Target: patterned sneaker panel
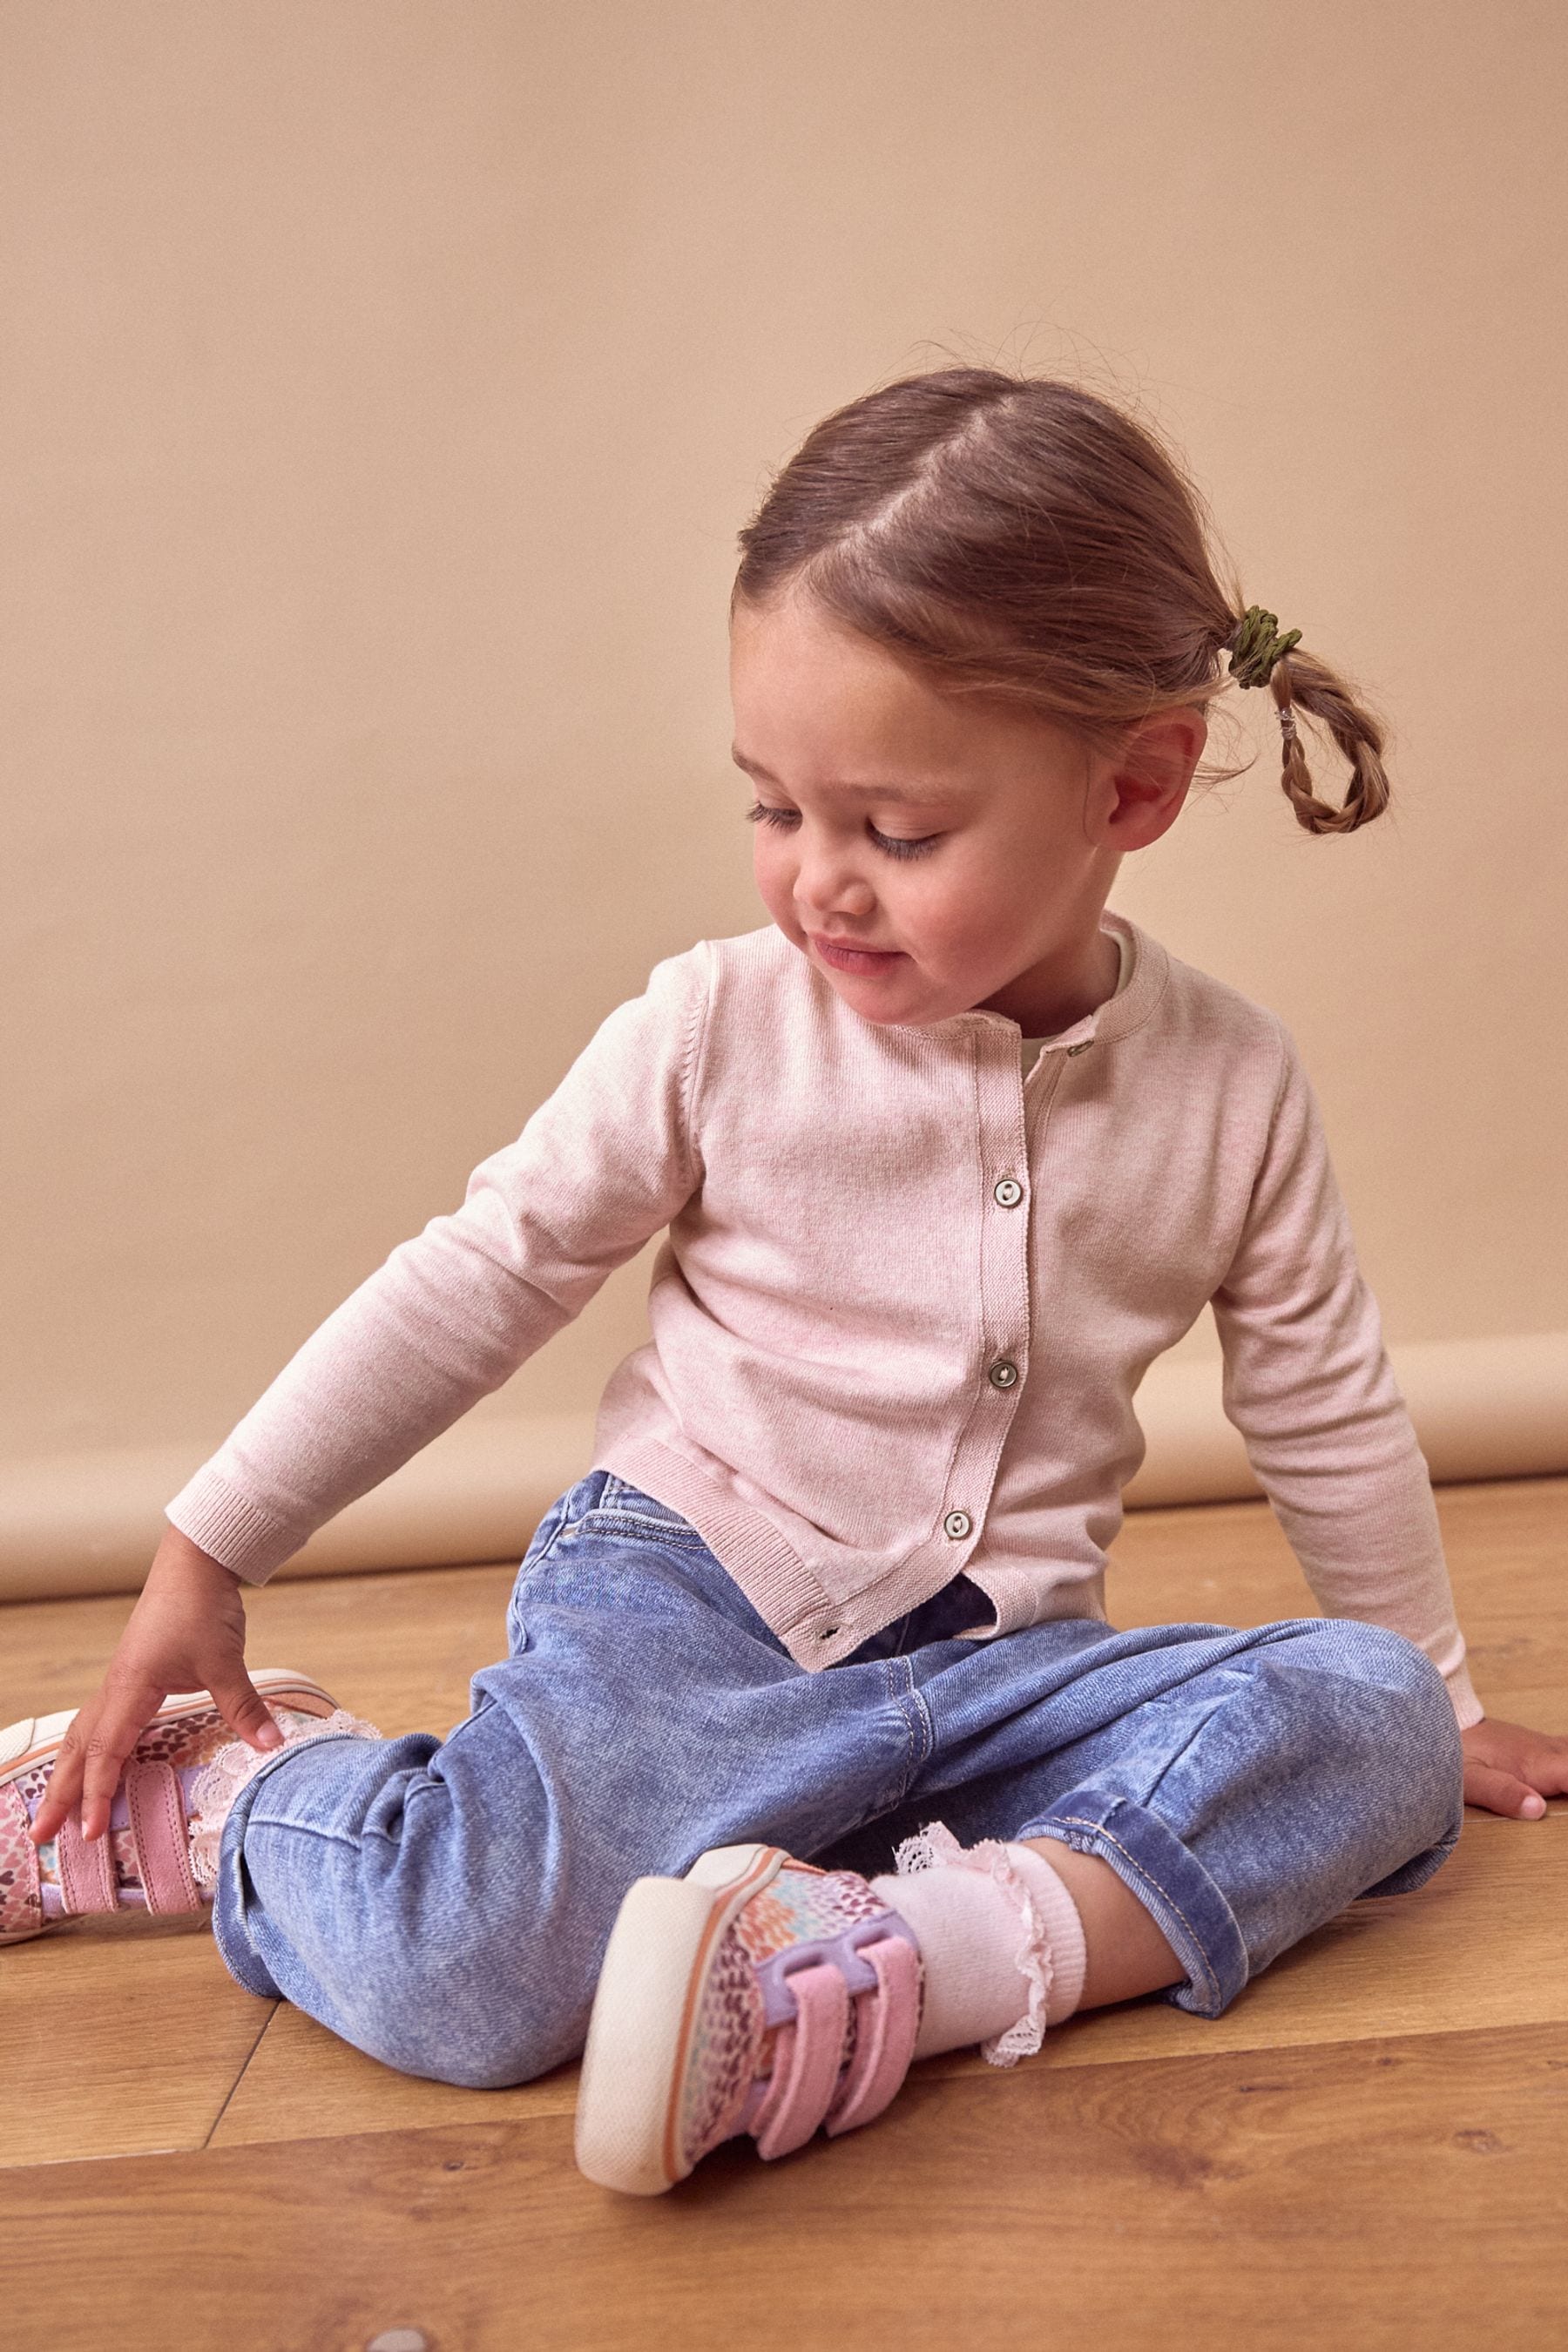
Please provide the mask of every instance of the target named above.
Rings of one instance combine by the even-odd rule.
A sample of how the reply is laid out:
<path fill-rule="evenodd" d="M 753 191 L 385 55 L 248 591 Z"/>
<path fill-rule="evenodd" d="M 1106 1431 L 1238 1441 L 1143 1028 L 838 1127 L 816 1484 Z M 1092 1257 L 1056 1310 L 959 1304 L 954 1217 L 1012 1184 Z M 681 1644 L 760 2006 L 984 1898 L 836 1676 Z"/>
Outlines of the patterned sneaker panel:
<path fill-rule="evenodd" d="M 681 2084 L 680 2111 L 676 2133 L 680 2172 L 688 2171 L 711 2148 L 738 2133 L 759 2072 L 766 2072 L 773 2040 L 766 2029 L 763 1998 L 755 1970 L 733 1927 L 723 1935 L 700 2002 L 689 2056 Z"/>
<path fill-rule="evenodd" d="M 768 2097 L 774 2058 L 789 2038 L 787 1978 L 773 1965 L 813 1946 L 832 1945 L 877 1921 L 888 1920 L 890 1933 L 912 1942 L 906 1928 L 861 1875 L 849 1871 L 826 1872 L 793 1860 L 745 1904 L 721 1939 L 700 1997 L 682 2084 L 678 2139 L 681 2167 L 687 2171 L 721 2143 L 748 2129 Z M 850 1998 L 836 2074 L 841 2084 L 853 2066 L 866 1999 Z"/>
<path fill-rule="evenodd" d="M 40 1932 L 45 1923 L 41 1892 L 41 1857 L 27 1833 L 35 1805 L 29 1810 L 15 1783 L 0 1785 L 0 1942 L 20 1939 Z"/>
<path fill-rule="evenodd" d="M 792 1861 L 746 1903 L 732 1926 L 753 1966 L 759 1968 L 792 1946 L 830 1940 L 862 1921 L 888 1915 L 889 1907 L 872 1890 L 867 1880 L 851 1871 L 826 1872 Z"/>
<path fill-rule="evenodd" d="M 187 1831 L 192 1877 L 201 1900 L 209 1900 L 216 1882 L 217 1850 L 228 1809 L 237 1790 L 279 1750 L 257 1751 L 237 1738 L 215 1703 L 194 1708 L 180 1702 L 179 1711 L 158 1717 L 141 1735 L 126 1766 L 168 1766 L 176 1776 Z M 0 1942 L 31 1936 L 68 1914 L 59 1839 L 35 1848 L 28 1832 L 52 1777 L 54 1757 L 46 1755 L 0 1781 Z M 148 1908 L 124 1776 L 112 1800 L 108 1837 L 110 1864 L 117 1908 Z M 290 1748 L 313 1738 L 348 1733 L 379 1738 L 374 1727 L 302 1693 L 269 1700 L 269 1709 Z"/>

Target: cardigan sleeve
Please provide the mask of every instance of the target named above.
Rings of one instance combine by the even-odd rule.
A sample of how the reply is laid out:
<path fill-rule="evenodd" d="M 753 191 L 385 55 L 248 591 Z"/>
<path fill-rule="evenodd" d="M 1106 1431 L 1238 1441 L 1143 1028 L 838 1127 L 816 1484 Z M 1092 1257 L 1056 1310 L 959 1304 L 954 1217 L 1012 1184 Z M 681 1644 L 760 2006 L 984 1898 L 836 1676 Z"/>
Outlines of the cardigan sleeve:
<path fill-rule="evenodd" d="M 166 1507 L 168 1519 L 205 1550 L 247 1581 L 261 1582 L 326 1520 L 379 1483 L 504 1380 L 578 1313 L 610 1274 L 677 1214 L 702 1181 L 691 1121 L 692 1088 L 707 1017 L 709 954 L 701 946 L 656 965 L 644 993 L 614 1010 L 518 1138 L 472 1171 L 462 1205 L 402 1244 L 308 1339 L 218 1450 Z"/>
<path fill-rule="evenodd" d="M 1390 1627 L 1423 1649 L 1444 1674 L 1461 1727 L 1481 1719 L 1456 1614 L 1428 1471 L 1384 1348 L 1379 1309 L 1359 1270 L 1344 1202 L 1332 1171 L 1320 1109 L 1292 1040 L 1281 1027 L 1282 1063 L 1266 1149 L 1236 1255 L 1212 1303 L 1224 1356 L 1223 1407 L 1245 1440 L 1247 1455 L 1317 1600 L 1328 1614 Z"/>

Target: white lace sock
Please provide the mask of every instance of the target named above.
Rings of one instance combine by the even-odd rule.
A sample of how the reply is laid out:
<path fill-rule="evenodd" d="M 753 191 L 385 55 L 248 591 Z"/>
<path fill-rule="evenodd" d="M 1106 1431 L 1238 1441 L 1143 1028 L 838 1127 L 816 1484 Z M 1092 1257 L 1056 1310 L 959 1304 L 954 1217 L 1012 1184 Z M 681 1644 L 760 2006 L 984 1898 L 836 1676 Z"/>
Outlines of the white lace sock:
<path fill-rule="evenodd" d="M 915 2058 L 980 2043 L 988 2061 L 1005 2067 L 1038 2049 L 1046 2029 L 1070 2015 L 1080 2000 L 1086 1973 L 1082 1921 L 1066 1885 L 1048 1861 L 1028 1845 L 987 1841 L 964 1849 L 939 1822 L 897 1850 L 897 1873 L 871 1880 L 874 1891 L 904 1918 L 920 1943 L 925 1971 L 925 1990 Z"/>

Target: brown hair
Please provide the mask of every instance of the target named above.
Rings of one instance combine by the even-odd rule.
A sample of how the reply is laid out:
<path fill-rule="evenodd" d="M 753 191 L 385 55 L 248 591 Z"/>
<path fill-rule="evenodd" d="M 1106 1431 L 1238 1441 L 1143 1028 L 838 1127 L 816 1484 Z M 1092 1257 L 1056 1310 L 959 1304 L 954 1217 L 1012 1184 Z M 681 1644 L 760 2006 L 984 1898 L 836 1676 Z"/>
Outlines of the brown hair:
<path fill-rule="evenodd" d="M 1176 705 L 1205 711 L 1227 682 L 1219 667 L 1241 632 L 1240 590 L 1221 590 L 1208 548 L 1206 507 L 1184 469 L 1147 428 L 1105 398 L 1066 382 L 955 365 L 893 382 L 842 406 L 819 422 L 773 480 L 757 513 L 738 536 L 742 555 L 731 602 L 762 606 L 784 591 L 803 587 L 836 619 L 914 664 L 943 692 L 999 698 L 1031 708 L 1086 742 L 1108 750 L 1131 724 Z M 1286 724 L 1281 782 L 1300 824 L 1312 834 L 1350 832 L 1382 813 L 1389 798 L 1381 722 L 1332 669 L 1299 647 L 1279 659 L 1268 682 L 1282 717 L 1295 708 L 1324 725 L 1352 769 L 1342 807 L 1318 799 L 1295 727 Z M 1205 771 L 1215 782 L 1245 771 Z"/>

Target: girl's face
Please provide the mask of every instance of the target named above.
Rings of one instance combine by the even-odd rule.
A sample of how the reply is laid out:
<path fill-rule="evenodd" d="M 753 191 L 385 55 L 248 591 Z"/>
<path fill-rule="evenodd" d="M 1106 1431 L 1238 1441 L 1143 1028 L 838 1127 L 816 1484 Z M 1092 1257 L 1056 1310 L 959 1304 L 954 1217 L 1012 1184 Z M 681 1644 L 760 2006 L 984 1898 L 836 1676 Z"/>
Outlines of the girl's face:
<path fill-rule="evenodd" d="M 1207 731 L 1201 715 L 1179 710 L 1139 728 L 1140 774 L 1120 761 L 1094 756 L 1041 718 L 937 692 L 914 670 L 797 593 L 762 608 L 738 604 L 731 626 L 731 691 L 736 724 L 733 755 L 755 788 L 755 877 L 772 919 L 852 1008 L 873 1022 L 926 1024 L 976 1007 L 1005 1013 L 1030 1034 L 1053 1034 L 1111 993 L 1118 955 L 1098 923 L 1122 853 L 1162 834 L 1177 814 Z"/>

